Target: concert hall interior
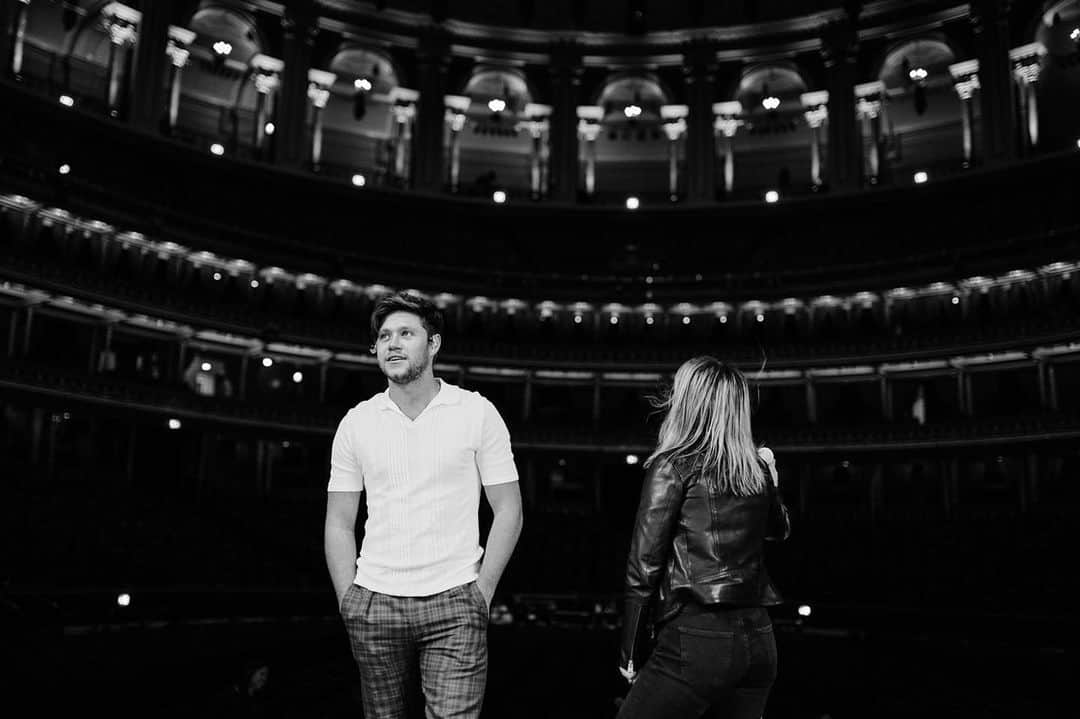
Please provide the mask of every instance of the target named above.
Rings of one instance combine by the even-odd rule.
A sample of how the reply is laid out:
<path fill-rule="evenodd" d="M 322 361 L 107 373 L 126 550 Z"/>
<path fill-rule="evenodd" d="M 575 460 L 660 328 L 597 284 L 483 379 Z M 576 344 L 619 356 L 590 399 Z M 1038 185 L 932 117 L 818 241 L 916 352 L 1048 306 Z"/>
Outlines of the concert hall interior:
<path fill-rule="evenodd" d="M 616 670 L 628 544 L 661 414 L 652 405 L 684 359 L 710 354 L 741 369 L 751 384 L 754 442 L 773 449 L 793 532 L 767 548 L 769 572 L 786 601 L 771 609 L 781 663 L 765 716 L 775 719 L 1072 715 L 1077 701 L 1066 667 L 1078 627 L 1068 524 L 1080 504 L 1080 22 L 1080 0 L 685 0 L 516 0 L 0 0 L 0 669 L 41 717 L 94 707 L 115 716 L 362 716 L 359 680 L 327 573 L 322 537 L 332 437 L 345 412 L 388 387 L 371 348 L 370 313 L 384 295 L 411 289 L 442 308 L 446 322 L 434 375 L 490 399 L 508 426 L 524 504 L 524 529 L 491 605 L 489 676 L 483 718 L 614 717 L 627 686 Z M 492 513 L 481 499 L 481 537 Z"/>

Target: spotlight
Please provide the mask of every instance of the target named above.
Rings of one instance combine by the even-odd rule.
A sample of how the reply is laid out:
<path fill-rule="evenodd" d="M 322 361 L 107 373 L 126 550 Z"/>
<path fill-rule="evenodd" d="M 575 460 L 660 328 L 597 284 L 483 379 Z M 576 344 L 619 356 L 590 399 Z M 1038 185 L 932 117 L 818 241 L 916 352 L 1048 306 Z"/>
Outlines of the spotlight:
<path fill-rule="evenodd" d="M 223 278 L 220 272 L 214 272 L 212 276 L 214 281 L 219 281 Z"/>
<path fill-rule="evenodd" d="M 727 315 L 722 315 L 718 318 L 721 324 L 725 324 L 729 321 Z"/>
<path fill-rule="evenodd" d="M 810 605 L 800 605 L 797 610 L 799 616 L 804 617 L 809 617 L 812 612 Z"/>
<path fill-rule="evenodd" d="M 208 372 L 212 370 L 212 364 L 209 362 L 202 362 L 200 366 L 201 371 Z"/>
<path fill-rule="evenodd" d="M 353 175 L 351 179 L 352 184 L 357 187 L 364 187 L 366 184 L 366 179 L 364 175 L 359 173 Z"/>
<path fill-rule="evenodd" d="M 366 92 L 372 90 L 372 84 L 369 79 L 365 78 L 358 78 L 354 80 L 354 88 L 357 90 Z"/>
<path fill-rule="evenodd" d="M 74 106 L 74 99 L 72 96 L 65 94 L 59 96 L 59 103 L 64 106 L 69 108 Z"/>
<path fill-rule="evenodd" d="M 262 360 L 262 367 L 268 368 L 272 366 L 274 362 L 271 357 L 264 357 Z"/>
<path fill-rule="evenodd" d="M 583 318 L 581 314 L 575 314 L 573 320 L 574 324 L 580 324 L 583 322 Z"/>
<path fill-rule="evenodd" d="M 131 600 L 130 594 L 126 593 L 122 593 L 117 596 L 117 606 L 126 607 L 130 606 Z"/>
<path fill-rule="evenodd" d="M 647 315 L 645 319 L 646 324 L 652 326 L 655 322 L 655 318 L 651 315 Z"/>
<path fill-rule="evenodd" d="M 691 318 L 688 316 L 683 316 L 682 321 L 682 325 L 687 325 L 691 324 Z"/>
<path fill-rule="evenodd" d="M 767 110 L 775 110 L 780 106 L 781 102 L 779 98 L 774 96 L 764 97 L 762 101 L 762 106 Z"/>
<path fill-rule="evenodd" d="M 619 316 L 612 314 L 609 319 L 610 324 L 614 325 L 618 324 L 619 320 Z"/>
<path fill-rule="evenodd" d="M 494 113 L 498 113 L 503 112 L 506 108 L 506 101 L 498 98 L 492 98 L 487 104 L 490 111 Z"/>
<path fill-rule="evenodd" d="M 219 143 L 215 143 L 211 145 L 210 150 L 211 153 L 217 156 L 222 156 L 225 151 L 223 145 Z"/>
<path fill-rule="evenodd" d="M 919 171 L 914 174 L 913 179 L 916 184 L 925 184 L 928 180 L 928 173 L 924 171 Z"/>
<path fill-rule="evenodd" d="M 1069 38 L 1075 42 L 1080 41 L 1080 28 L 1074 28 L 1070 33 Z"/>
<path fill-rule="evenodd" d="M 71 170 L 71 166 L 66 163 L 61 165 L 58 169 L 59 174 L 64 175 L 69 174 Z"/>
<path fill-rule="evenodd" d="M 259 281 L 253 278 L 250 282 L 250 287 L 254 289 L 259 287 L 260 285 Z"/>
<path fill-rule="evenodd" d="M 640 206 L 640 201 L 638 197 L 634 196 L 626 197 L 625 205 L 627 209 L 632 210 L 637 210 Z"/>
<path fill-rule="evenodd" d="M 218 41 L 213 44 L 212 48 L 215 54 L 221 56 L 228 56 L 232 51 L 232 45 L 225 41 Z"/>
<path fill-rule="evenodd" d="M 169 418 L 167 425 L 170 430 L 177 430 L 181 428 L 182 424 L 180 420 L 175 418 Z"/>
<path fill-rule="evenodd" d="M 779 202 L 779 193 L 775 190 L 768 190 L 765 195 L 765 202 L 772 204 Z"/>
<path fill-rule="evenodd" d="M 497 190 L 493 192 L 492 199 L 497 204 L 502 204 L 506 202 L 507 198 L 506 192 L 502 190 Z"/>
<path fill-rule="evenodd" d="M 760 323 L 763 323 L 765 319 L 764 315 L 760 313 L 756 315 L 756 321 Z"/>
<path fill-rule="evenodd" d="M 638 455 L 634 454 L 627 454 L 625 458 L 626 465 L 635 465 L 639 463 L 639 459 Z"/>
<path fill-rule="evenodd" d="M 303 380 L 303 373 L 299 371 L 295 371 L 292 376 L 293 383 L 301 383 Z"/>
<path fill-rule="evenodd" d="M 267 122 L 264 127 L 266 135 L 273 135 L 276 129 L 275 123 L 271 122 Z"/>
<path fill-rule="evenodd" d="M 631 119 L 638 117 L 642 114 L 642 108 L 635 104 L 631 104 L 624 107 L 623 112 L 626 118 Z"/>
<path fill-rule="evenodd" d="M 951 300 L 951 301 L 953 305 L 958 305 L 960 302 L 960 298 L 957 296 L 953 296 Z"/>
<path fill-rule="evenodd" d="M 918 68 L 914 68 L 909 71 L 908 75 L 910 79 L 915 82 L 919 82 L 924 80 L 928 77 L 928 72 L 925 68 L 919 67 Z"/>

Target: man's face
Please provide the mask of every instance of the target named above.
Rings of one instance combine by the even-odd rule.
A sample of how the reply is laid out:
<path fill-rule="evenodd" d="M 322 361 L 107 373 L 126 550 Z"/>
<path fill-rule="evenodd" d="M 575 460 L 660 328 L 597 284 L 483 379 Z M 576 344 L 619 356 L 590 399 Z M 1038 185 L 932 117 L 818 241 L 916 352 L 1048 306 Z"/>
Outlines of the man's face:
<path fill-rule="evenodd" d="M 438 335 L 432 338 L 435 343 L 429 342 L 428 334 L 419 316 L 409 312 L 399 311 L 386 316 L 375 342 L 377 360 L 381 370 L 390 382 L 401 385 L 407 384 L 421 377 L 431 364 L 433 351 L 438 349 Z"/>

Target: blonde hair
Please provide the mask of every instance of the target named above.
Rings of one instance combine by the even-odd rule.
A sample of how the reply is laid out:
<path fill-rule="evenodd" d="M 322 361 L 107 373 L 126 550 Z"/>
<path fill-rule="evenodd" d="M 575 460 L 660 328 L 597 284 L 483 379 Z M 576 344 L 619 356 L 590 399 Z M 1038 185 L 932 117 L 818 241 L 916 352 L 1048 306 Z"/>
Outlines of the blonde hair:
<path fill-rule="evenodd" d="M 674 464 L 692 463 L 718 493 L 745 496 L 763 493 L 767 488 L 767 481 L 751 434 L 749 388 L 744 374 L 711 356 L 701 356 L 685 361 L 675 374 L 673 384 L 664 396 L 654 401 L 654 407 L 667 411 L 659 431 L 657 447 L 645 463 L 646 468 L 655 462 L 668 461 Z"/>

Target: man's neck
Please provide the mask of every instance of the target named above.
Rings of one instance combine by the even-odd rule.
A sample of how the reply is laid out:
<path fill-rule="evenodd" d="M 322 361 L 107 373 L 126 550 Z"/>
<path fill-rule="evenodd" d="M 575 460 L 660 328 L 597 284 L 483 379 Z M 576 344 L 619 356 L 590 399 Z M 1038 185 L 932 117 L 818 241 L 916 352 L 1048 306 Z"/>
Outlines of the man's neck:
<path fill-rule="evenodd" d="M 425 374 L 412 382 L 402 385 L 391 382 L 389 384 L 389 397 L 409 419 L 415 419 L 426 407 L 438 393 L 440 386 L 440 381 L 431 374 Z"/>

